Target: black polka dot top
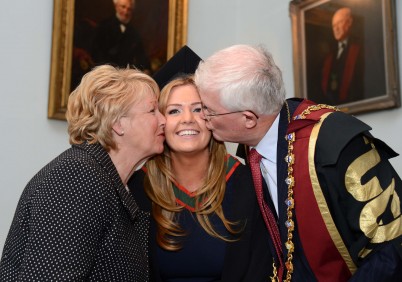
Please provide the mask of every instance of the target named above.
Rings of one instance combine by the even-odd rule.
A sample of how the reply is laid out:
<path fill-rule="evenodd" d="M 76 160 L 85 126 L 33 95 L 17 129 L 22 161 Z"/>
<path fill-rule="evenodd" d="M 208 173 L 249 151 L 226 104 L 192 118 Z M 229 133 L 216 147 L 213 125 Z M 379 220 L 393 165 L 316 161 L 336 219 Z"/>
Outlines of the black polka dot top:
<path fill-rule="evenodd" d="M 38 172 L 27 185 L 20 199 L 4 248 L 0 264 L 0 281 L 149 281 L 148 248 L 149 214 L 139 211 L 134 199 L 126 190 L 109 156 L 101 145 L 82 144 L 68 149 Z"/>

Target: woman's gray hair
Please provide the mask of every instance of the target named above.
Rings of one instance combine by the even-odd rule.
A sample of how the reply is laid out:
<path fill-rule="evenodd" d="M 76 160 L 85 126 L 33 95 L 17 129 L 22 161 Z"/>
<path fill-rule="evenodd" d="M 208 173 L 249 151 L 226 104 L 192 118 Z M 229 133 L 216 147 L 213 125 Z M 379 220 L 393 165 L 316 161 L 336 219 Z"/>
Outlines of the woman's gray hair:
<path fill-rule="evenodd" d="M 198 68 L 195 73 L 195 82 L 201 94 L 207 92 L 215 95 L 219 95 L 222 106 L 231 111 L 235 111 L 250 110 L 257 114 L 274 114 L 279 112 L 285 102 L 286 94 L 281 71 L 275 63 L 271 54 L 265 50 L 262 46 L 255 47 L 247 45 L 235 45 L 217 52 L 207 59 L 199 64 Z"/>

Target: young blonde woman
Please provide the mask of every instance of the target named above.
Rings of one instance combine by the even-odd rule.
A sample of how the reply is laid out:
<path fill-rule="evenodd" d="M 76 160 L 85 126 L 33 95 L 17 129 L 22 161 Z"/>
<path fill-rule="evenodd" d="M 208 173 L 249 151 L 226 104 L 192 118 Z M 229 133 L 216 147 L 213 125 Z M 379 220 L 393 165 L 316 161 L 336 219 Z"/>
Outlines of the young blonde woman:
<path fill-rule="evenodd" d="M 133 176 L 128 184 L 140 209 L 152 213 L 150 244 L 151 279 L 155 281 L 266 281 L 272 264 L 267 240 L 260 240 L 267 235 L 259 210 L 249 169 L 227 153 L 224 144 L 213 139 L 210 131 L 206 128 L 205 121 L 201 118 L 202 104 L 193 80 L 191 76 L 183 76 L 174 79 L 162 89 L 159 101 L 159 110 L 166 117 L 165 136 L 166 140 L 164 152 L 148 161 L 145 169 Z"/>

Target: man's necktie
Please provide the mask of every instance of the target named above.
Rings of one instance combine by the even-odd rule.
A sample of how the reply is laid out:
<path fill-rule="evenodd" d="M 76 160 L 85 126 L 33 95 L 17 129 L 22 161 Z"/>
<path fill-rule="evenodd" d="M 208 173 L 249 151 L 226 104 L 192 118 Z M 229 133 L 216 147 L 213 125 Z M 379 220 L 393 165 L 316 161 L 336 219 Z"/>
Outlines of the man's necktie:
<path fill-rule="evenodd" d="M 341 57 L 341 56 L 345 48 L 345 43 L 340 43 L 338 46 L 337 60 L 338 59 Z"/>
<path fill-rule="evenodd" d="M 262 176 L 260 168 L 260 162 L 262 157 L 255 149 L 251 149 L 249 153 L 249 162 L 253 178 L 254 185 L 257 197 L 257 200 L 263 216 L 266 225 L 272 239 L 279 262 L 279 269 L 278 274 L 280 281 L 282 280 L 283 270 L 283 264 L 281 243 L 279 229 L 274 216 L 264 199 L 263 190 L 262 180 Z"/>

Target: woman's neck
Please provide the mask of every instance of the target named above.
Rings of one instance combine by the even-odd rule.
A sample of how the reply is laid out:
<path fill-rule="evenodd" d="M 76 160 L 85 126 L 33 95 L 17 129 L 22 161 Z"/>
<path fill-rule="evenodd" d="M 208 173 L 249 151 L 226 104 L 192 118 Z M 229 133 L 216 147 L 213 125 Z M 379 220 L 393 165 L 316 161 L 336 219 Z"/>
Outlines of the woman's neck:
<path fill-rule="evenodd" d="M 126 154 L 121 150 L 110 150 L 109 155 L 112 161 L 115 166 L 118 173 L 123 183 L 123 185 L 126 185 L 129 179 L 136 169 L 137 169 L 141 166 L 146 162 L 147 158 L 141 158 L 132 154 Z"/>
<path fill-rule="evenodd" d="M 171 153 L 172 163 L 172 167 L 175 178 L 177 182 L 191 192 L 198 190 L 204 183 L 208 171 L 209 155 L 209 150 L 208 149 L 195 153 Z"/>

